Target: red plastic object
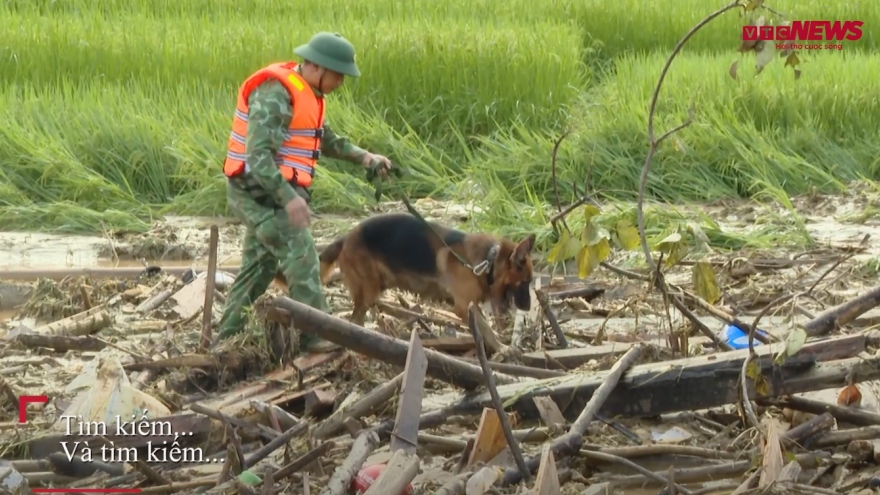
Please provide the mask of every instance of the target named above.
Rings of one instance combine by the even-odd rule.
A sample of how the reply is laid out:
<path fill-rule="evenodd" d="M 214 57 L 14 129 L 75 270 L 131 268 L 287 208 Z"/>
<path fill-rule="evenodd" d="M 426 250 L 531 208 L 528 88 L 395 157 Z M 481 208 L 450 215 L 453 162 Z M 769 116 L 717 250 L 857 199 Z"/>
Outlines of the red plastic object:
<path fill-rule="evenodd" d="M 351 487 L 354 495 L 363 495 L 375 481 L 386 467 L 385 462 L 364 467 L 358 472 L 352 482 Z M 404 494 L 396 494 L 399 495 L 410 495 L 414 489 L 410 483 L 404 491 Z M 387 494 L 390 495 L 397 495 L 395 494 Z"/>

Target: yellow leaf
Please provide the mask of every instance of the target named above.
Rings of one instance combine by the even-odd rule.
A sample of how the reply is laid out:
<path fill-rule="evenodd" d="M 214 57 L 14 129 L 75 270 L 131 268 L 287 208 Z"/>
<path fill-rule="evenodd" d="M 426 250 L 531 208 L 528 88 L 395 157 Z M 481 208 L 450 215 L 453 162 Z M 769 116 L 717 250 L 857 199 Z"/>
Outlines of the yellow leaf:
<path fill-rule="evenodd" d="M 753 360 L 748 364 L 746 371 L 746 377 L 752 380 L 756 380 L 761 374 L 761 370 L 758 364 Z"/>
<path fill-rule="evenodd" d="M 746 6 L 744 10 L 747 12 L 753 11 L 762 6 L 764 2 L 764 0 L 750 0 L 748 4 Z"/>
<path fill-rule="evenodd" d="M 609 242 L 607 238 L 603 238 L 596 243 L 590 246 L 594 251 L 594 255 L 598 263 L 606 260 L 610 255 L 611 251 L 611 247 Z"/>
<path fill-rule="evenodd" d="M 570 238 L 570 235 L 568 229 L 563 229 L 560 235 L 560 239 L 558 241 L 551 249 L 548 255 L 548 261 L 552 263 L 564 260 Z"/>
<path fill-rule="evenodd" d="M 768 395 L 770 391 L 770 386 L 768 380 L 762 375 L 758 375 L 755 381 L 755 390 L 757 394 L 764 396 Z"/>
<path fill-rule="evenodd" d="M 721 293 L 717 285 L 716 275 L 710 263 L 703 261 L 699 261 L 692 266 L 692 278 L 696 294 L 709 303 L 714 305 L 721 298 Z"/>
<path fill-rule="evenodd" d="M 617 222 L 615 232 L 619 241 L 621 248 L 625 250 L 632 250 L 641 244 L 638 229 L 628 220 L 624 219 Z"/>
<path fill-rule="evenodd" d="M 665 254 L 664 266 L 671 267 L 677 263 L 686 256 L 688 252 L 688 248 L 687 244 L 683 239 L 680 233 L 676 232 L 671 234 L 656 244 L 654 248 Z"/>
<path fill-rule="evenodd" d="M 591 246 L 583 245 L 580 250 L 577 257 L 578 273 L 579 278 L 584 279 L 589 276 L 598 264 L 598 262 L 595 257 L 595 251 Z"/>
<path fill-rule="evenodd" d="M 584 208 L 585 220 L 588 225 L 592 218 L 600 214 L 600 210 L 594 205 L 585 205 Z"/>

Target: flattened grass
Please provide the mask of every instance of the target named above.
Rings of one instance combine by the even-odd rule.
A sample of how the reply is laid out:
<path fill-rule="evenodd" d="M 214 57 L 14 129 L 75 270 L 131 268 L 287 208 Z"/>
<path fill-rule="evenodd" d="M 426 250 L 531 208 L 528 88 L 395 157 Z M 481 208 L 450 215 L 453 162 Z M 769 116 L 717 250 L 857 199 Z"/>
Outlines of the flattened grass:
<path fill-rule="evenodd" d="M 59 228 L 72 231 L 99 230 L 98 223 L 138 229 L 155 213 L 209 214 L 225 212 L 224 183 L 220 168 L 236 88 L 244 77 L 266 62 L 291 58 L 291 49 L 318 30 L 340 31 L 357 45 L 363 76 L 331 97 L 328 119 L 337 130 L 414 172 L 403 184 L 409 194 L 476 197 L 489 212 L 480 221 L 504 232 L 523 232 L 546 220 L 542 209 L 553 201 L 549 164 L 552 143 L 565 127 L 575 131 L 560 150 L 558 173 L 564 203 L 584 181 L 607 198 L 633 199 L 646 150 L 647 103 L 666 53 L 693 24 L 718 6 L 692 0 L 680 2 L 542 0 L 538 2 L 481 0 L 418 4 L 393 0 L 353 3 L 341 0 L 282 3 L 267 0 L 95 1 L 11 0 L 0 6 L 0 61 L 9 62 L 0 73 L 0 116 L 7 124 L 0 131 L 1 228 Z M 797 19 L 859 19 L 865 21 L 863 40 L 846 43 L 844 51 L 818 54 L 804 65 L 804 77 L 798 82 L 778 62 L 754 79 L 746 56 L 737 82 L 727 76 L 744 23 L 737 13 L 726 14 L 695 37 L 672 67 L 658 110 L 659 130 L 677 125 L 693 102 L 698 121 L 663 146 L 648 183 L 651 197 L 674 203 L 737 196 L 784 198 L 786 193 L 842 190 L 849 179 L 877 177 L 877 98 L 865 83 L 877 75 L 875 32 L 880 23 L 880 5 L 827 7 L 826 2 L 781 0 L 771 6 Z M 357 167 L 328 160 L 315 187 L 315 206 L 318 211 L 359 211 L 372 199 Z"/>

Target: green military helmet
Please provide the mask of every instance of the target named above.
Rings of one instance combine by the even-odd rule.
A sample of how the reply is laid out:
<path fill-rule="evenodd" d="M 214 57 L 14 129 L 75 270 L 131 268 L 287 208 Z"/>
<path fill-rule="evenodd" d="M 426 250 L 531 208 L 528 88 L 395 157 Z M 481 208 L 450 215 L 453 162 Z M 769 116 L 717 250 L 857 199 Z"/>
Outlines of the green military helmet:
<path fill-rule="evenodd" d="M 308 43 L 297 47 L 293 52 L 304 59 L 317 65 L 342 74 L 354 77 L 360 76 L 360 72 L 356 64 L 354 46 L 339 33 L 319 32 L 312 37 Z"/>

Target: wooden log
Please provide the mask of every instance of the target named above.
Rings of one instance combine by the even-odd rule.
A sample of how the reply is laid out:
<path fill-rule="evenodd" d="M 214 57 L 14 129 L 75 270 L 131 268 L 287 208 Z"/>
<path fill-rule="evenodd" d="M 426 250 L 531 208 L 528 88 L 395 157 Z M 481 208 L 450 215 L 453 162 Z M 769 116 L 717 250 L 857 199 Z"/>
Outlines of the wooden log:
<path fill-rule="evenodd" d="M 605 416 L 623 415 L 641 417 L 650 417 L 665 413 L 713 408 L 738 402 L 736 389 L 743 361 L 748 357 L 748 349 L 689 358 L 634 366 L 611 395 L 600 412 Z M 780 367 L 773 365 L 773 355 L 783 344 L 764 345 L 754 348 L 757 356 L 754 360 L 770 384 L 770 397 L 825 389 L 841 385 L 851 368 L 855 367 L 855 382 L 880 378 L 880 357 L 865 359 L 855 358 L 820 364 L 815 362 L 856 355 L 864 350 L 865 336 L 858 334 L 825 339 L 806 343 L 795 356 L 791 357 Z M 610 372 L 604 371 L 598 373 L 573 373 L 564 377 L 529 381 L 524 383 L 502 385 L 497 388 L 504 402 L 512 401 L 524 418 L 533 419 L 537 414 L 532 397 L 550 396 L 558 403 L 570 404 L 563 413 L 571 421 Z M 457 392 L 426 398 L 426 410 L 451 407 L 451 414 L 475 414 L 492 404 L 488 392 L 463 396 Z M 750 396 L 756 396 L 752 389 Z"/>
<path fill-rule="evenodd" d="M 420 465 L 420 458 L 413 453 L 408 453 L 401 449 L 394 451 L 384 470 L 383 470 L 364 495 L 402 495 L 407 487 L 418 474 Z"/>
<path fill-rule="evenodd" d="M 394 397 L 402 382 L 404 374 L 400 373 L 392 380 L 376 386 L 370 393 L 345 407 L 338 410 L 316 427 L 311 433 L 312 438 L 321 439 L 329 437 L 342 429 L 345 421 L 349 418 L 359 419 L 371 413 L 377 408 L 383 405 Z"/>
<path fill-rule="evenodd" d="M 539 378 L 549 378 L 565 376 L 568 374 L 562 371 L 543 369 L 535 367 L 490 361 L 490 366 L 493 370 L 517 377 Z M 465 357 L 457 357 L 461 360 L 470 363 L 480 365 L 479 360 L 475 358 Z"/>
<path fill-rule="evenodd" d="M 592 360 L 601 360 L 613 356 L 621 355 L 640 343 L 614 342 L 606 344 L 577 348 L 558 349 L 547 351 L 539 351 L 522 354 L 522 361 L 525 365 L 543 369 L 558 369 L 558 363 L 569 369 L 576 368 Z"/>
<path fill-rule="evenodd" d="M 866 312 L 880 305 L 880 286 L 854 299 L 837 306 L 830 308 L 818 315 L 812 320 L 806 323 L 804 328 L 808 336 L 814 336 L 823 335 L 843 326 L 847 325 Z"/>
<path fill-rule="evenodd" d="M 41 335 L 54 335 L 83 336 L 92 334 L 108 326 L 112 323 L 112 318 L 109 312 L 105 311 L 105 305 L 94 307 L 90 309 L 63 319 L 35 328 L 33 333 Z"/>
<path fill-rule="evenodd" d="M 319 495 L 343 495 L 347 493 L 351 482 L 366 460 L 375 448 L 379 445 L 380 437 L 373 429 L 363 431 L 359 434 L 348 455 L 343 463 L 336 469 Z"/>
<path fill-rule="evenodd" d="M 147 299 L 135 308 L 136 313 L 146 314 L 156 309 L 166 302 L 173 294 L 172 290 L 166 289 Z"/>
<path fill-rule="evenodd" d="M 579 413 L 567 433 L 552 441 L 544 452 L 552 452 L 556 455 L 567 456 L 577 454 L 582 446 L 589 424 L 607 401 L 609 397 L 618 387 L 622 377 L 630 370 L 640 354 L 641 348 L 632 348 L 614 364 L 590 398 L 586 405 Z M 506 469 L 500 482 L 502 486 L 508 486 L 523 479 L 529 481 L 529 472 L 524 472 L 522 467 Z M 537 469 L 541 461 L 541 455 L 530 457 L 525 464 L 525 470 L 532 471 Z"/>
<path fill-rule="evenodd" d="M 863 426 L 880 425 L 880 414 L 869 410 L 849 407 L 844 407 L 801 397 L 791 396 L 763 401 L 758 401 L 759 405 L 764 404 L 815 414 L 819 414 L 828 413 L 839 421 L 851 424 L 857 426 Z"/>
<path fill-rule="evenodd" d="M 474 349 L 475 345 L 473 338 L 470 336 L 466 336 L 462 337 L 444 337 L 425 339 L 422 342 L 423 347 L 435 350 L 441 352 L 465 352 Z"/>
<path fill-rule="evenodd" d="M 77 337 L 71 337 L 59 335 L 45 335 L 31 333 L 27 334 L 19 334 L 14 337 L 14 340 L 27 347 L 43 347 L 52 349 L 57 352 L 78 351 L 92 352 L 99 351 L 106 347 L 106 343 L 91 336 Z"/>
<path fill-rule="evenodd" d="M 807 441 L 819 435 L 828 431 L 834 426 L 835 422 L 834 418 L 831 414 L 827 413 L 816 416 L 805 422 L 785 432 L 780 438 L 784 447 L 790 449 L 797 445 L 805 445 Z"/>
<path fill-rule="evenodd" d="M 405 341 L 363 328 L 350 322 L 322 312 L 304 304 L 285 297 L 277 297 L 274 304 L 291 314 L 299 330 L 319 335 L 327 340 L 367 356 L 394 365 L 405 366 L 409 346 Z M 458 386 L 467 390 L 473 390 L 483 385 L 484 379 L 481 368 L 430 349 L 424 349 L 428 361 L 427 376 Z M 498 373 L 494 376 L 499 383 L 515 383 L 521 381 L 518 378 Z"/>

